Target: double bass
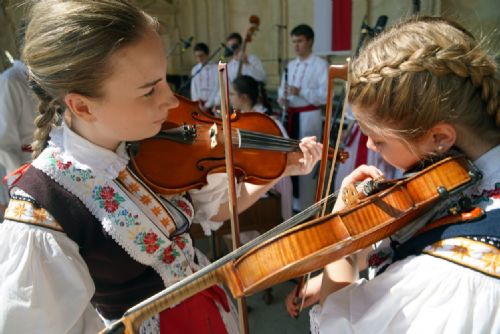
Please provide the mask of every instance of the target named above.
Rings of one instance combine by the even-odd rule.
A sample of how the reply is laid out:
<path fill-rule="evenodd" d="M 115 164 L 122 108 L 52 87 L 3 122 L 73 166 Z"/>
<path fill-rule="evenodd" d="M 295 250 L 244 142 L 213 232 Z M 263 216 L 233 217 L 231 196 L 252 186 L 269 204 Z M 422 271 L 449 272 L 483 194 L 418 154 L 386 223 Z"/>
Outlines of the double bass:
<path fill-rule="evenodd" d="M 251 42 L 254 35 L 259 28 L 260 24 L 260 19 L 259 17 L 255 15 L 251 15 L 249 19 L 250 25 L 250 27 L 248 28 L 240 48 L 240 56 L 244 56 L 246 52 L 246 48 L 247 44 Z M 242 72 L 243 61 L 240 59 L 238 64 L 237 73 L 236 77 L 241 76 Z"/>

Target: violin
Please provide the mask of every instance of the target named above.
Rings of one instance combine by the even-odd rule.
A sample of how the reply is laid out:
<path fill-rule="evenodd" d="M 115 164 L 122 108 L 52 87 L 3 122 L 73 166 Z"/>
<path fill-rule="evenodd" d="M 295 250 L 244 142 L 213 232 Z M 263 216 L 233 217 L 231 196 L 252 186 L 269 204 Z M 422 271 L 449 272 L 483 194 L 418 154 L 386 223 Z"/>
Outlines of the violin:
<path fill-rule="evenodd" d="M 145 319 L 215 284 L 224 283 L 235 298 L 246 296 L 295 277 L 323 268 L 327 264 L 342 258 L 387 237 L 432 209 L 442 200 L 460 193 L 477 182 L 482 174 L 463 156 L 446 157 L 405 179 L 391 182 L 388 187 L 350 205 L 340 211 L 302 223 L 306 219 L 315 214 L 321 203 L 316 204 L 206 267 L 128 310 L 123 317 L 101 333 L 133 333 Z"/>
<path fill-rule="evenodd" d="M 215 117 L 200 109 L 197 103 L 178 95 L 179 106 L 170 110 L 167 119 L 162 125 L 161 131 L 154 137 L 129 144 L 129 151 L 133 168 L 139 177 L 156 192 L 167 195 L 178 193 L 206 185 L 208 173 L 225 172 L 225 160 L 224 143 L 221 118 Z M 273 119 L 264 114 L 255 112 L 241 113 L 237 111 L 231 114 L 232 134 L 232 144 L 237 147 L 234 151 L 234 161 L 235 177 L 239 182 L 243 181 L 255 184 L 265 184 L 281 176 L 287 166 L 287 152 L 300 151 L 299 140 L 282 137 L 280 129 Z M 340 152 L 337 158 L 344 162 L 348 157 L 348 153 Z M 331 148 L 330 155 L 334 152 Z"/>

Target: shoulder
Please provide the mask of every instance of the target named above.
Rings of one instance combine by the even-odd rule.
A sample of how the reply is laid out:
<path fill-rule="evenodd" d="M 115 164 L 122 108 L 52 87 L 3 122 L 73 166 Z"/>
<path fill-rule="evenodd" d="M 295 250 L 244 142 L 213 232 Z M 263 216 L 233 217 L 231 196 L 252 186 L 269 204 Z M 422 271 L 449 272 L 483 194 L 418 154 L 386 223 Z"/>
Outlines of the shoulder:
<path fill-rule="evenodd" d="M 323 67 L 327 67 L 328 65 L 327 61 L 324 59 L 316 55 L 311 55 L 311 62 L 316 65 L 322 66 Z"/>
<path fill-rule="evenodd" d="M 261 62 L 260 58 L 257 56 L 253 54 L 249 54 L 248 56 L 248 60 L 251 61 L 257 62 Z"/>
<path fill-rule="evenodd" d="M 11 95 L 13 91 L 22 91 L 29 92 L 30 90 L 28 84 L 27 72 L 26 71 L 22 64 L 18 66 L 16 62 L 14 65 L 3 72 L 0 76 L 0 92 L 10 92 Z"/>

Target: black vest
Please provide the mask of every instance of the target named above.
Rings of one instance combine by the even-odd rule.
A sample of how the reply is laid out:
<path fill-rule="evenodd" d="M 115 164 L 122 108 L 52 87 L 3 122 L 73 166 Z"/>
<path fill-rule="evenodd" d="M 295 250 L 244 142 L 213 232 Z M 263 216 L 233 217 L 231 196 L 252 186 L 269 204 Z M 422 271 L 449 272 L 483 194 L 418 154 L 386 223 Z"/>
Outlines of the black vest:
<path fill-rule="evenodd" d="M 101 224 L 77 197 L 65 189 L 40 170 L 30 167 L 15 185 L 33 197 L 38 204 L 52 214 L 57 221 L 63 228 L 68 237 L 78 244 L 80 253 L 87 265 L 95 285 L 96 290 L 91 302 L 106 319 L 119 319 L 126 310 L 148 297 L 164 289 L 164 285 L 160 276 L 150 267 L 136 261 L 104 231 Z"/>

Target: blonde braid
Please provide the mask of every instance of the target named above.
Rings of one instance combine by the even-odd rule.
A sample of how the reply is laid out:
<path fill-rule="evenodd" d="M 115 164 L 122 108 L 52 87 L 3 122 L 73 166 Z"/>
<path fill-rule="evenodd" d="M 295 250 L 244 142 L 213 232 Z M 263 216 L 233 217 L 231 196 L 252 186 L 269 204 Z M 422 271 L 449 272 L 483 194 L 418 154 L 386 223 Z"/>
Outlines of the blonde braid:
<path fill-rule="evenodd" d="M 493 119 L 496 126 L 500 128 L 500 115 L 498 102 L 499 84 L 496 62 L 485 53 L 465 29 L 442 19 L 424 19 L 412 20 L 396 26 L 369 44 L 358 58 L 353 62 L 351 77 L 350 103 L 366 106 L 377 106 L 376 115 L 367 115 L 367 121 L 384 121 L 389 125 L 400 125 L 400 130 L 407 129 L 406 138 L 415 137 L 438 122 L 444 120 L 461 122 L 465 124 L 478 126 L 498 136 L 498 128 L 493 129 L 481 114 L 481 109 Z"/>

